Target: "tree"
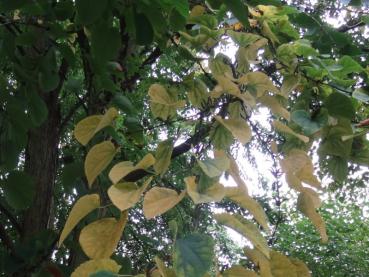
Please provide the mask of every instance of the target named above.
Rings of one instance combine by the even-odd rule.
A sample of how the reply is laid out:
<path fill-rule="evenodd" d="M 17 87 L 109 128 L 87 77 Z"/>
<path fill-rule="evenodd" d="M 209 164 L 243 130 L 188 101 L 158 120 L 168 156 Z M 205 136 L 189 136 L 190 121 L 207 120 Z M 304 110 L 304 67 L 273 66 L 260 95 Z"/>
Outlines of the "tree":
<path fill-rule="evenodd" d="M 369 145 L 366 137 L 368 109 L 366 36 L 359 29 L 368 22 L 367 10 L 355 0 L 329 12 L 333 14 L 346 10 L 347 22 L 335 29 L 319 18 L 331 4 L 300 11 L 301 1 L 293 1 L 290 5 L 277 1 L 143 1 L 108 0 L 92 1 L 7 0 L 0 3 L 1 75 L 0 151 L 1 211 L 0 229 L 2 273 L 15 276 L 43 275 L 110 276 L 145 273 L 149 276 L 201 276 L 211 274 L 255 276 L 257 271 L 262 276 L 305 276 L 310 274 L 303 262 L 272 250 L 265 237 L 279 225 L 271 226 L 262 205 L 250 196 L 235 158 L 235 147 L 259 148 L 271 157 L 276 178 L 284 176 L 290 188 L 296 191 L 299 211 L 309 218 L 324 242 L 328 241 L 325 224 L 317 210 L 320 206 L 319 192 L 323 189 L 315 171 L 323 176 L 329 176 L 340 184 L 347 184 L 347 174 L 358 172 L 369 163 Z M 256 247 L 241 253 L 253 262 L 248 268 L 231 264 L 233 258 L 222 226 L 228 226 L 245 236 Z M 265 128 L 251 115 L 262 106 L 270 111 L 269 128 Z M 228 57 L 221 49 L 229 43 L 237 46 L 235 57 Z M 225 187 L 219 179 L 225 174 L 236 181 L 237 187 Z M 315 169 L 311 157 L 318 154 L 320 160 Z M 272 188 L 278 198 L 281 182 Z M 224 209 L 222 213 L 213 212 L 216 207 Z M 277 197 L 275 208 L 281 206 Z"/>

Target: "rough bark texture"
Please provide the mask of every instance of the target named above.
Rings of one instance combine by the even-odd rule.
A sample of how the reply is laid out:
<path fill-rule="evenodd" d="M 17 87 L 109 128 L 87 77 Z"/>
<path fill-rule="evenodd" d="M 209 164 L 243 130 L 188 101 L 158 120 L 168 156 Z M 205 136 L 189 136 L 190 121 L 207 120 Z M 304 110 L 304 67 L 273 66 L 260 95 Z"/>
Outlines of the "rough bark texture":
<path fill-rule="evenodd" d="M 22 229 L 22 237 L 24 239 L 50 227 L 51 221 L 50 217 L 52 208 L 54 187 L 57 169 L 58 143 L 58 128 L 60 125 L 60 112 L 58 104 L 58 92 L 54 91 L 42 95 L 45 102 L 48 108 L 48 118 L 40 127 L 29 132 L 28 144 L 26 150 L 25 170 L 29 175 L 33 177 L 36 185 L 36 191 L 33 203 L 29 209 L 25 212 Z"/>

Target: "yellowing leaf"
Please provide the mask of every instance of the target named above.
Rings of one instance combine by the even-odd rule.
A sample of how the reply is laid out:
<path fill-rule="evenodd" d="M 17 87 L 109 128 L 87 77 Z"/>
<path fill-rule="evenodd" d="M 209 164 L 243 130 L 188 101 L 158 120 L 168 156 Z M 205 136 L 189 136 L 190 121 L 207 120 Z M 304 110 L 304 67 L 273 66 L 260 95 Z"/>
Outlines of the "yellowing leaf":
<path fill-rule="evenodd" d="M 154 116 L 166 120 L 170 117 L 175 116 L 177 108 L 181 108 L 185 106 L 185 100 L 178 101 L 176 93 L 173 89 L 172 91 L 166 89 L 165 87 L 159 84 L 154 84 L 150 86 L 149 91 L 151 109 Z"/>
<path fill-rule="evenodd" d="M 237 84 L 234 83 L 230 78 L 222 76 L 217 76 L 216 79 L 221 87 L 223 91 L 229 93 L 229 94 L 237 96 L 241 94 L 241 92 Z"/>
<path fill-rule="evenodd" d="M 259 276 L 256 272 L 246 269 L 242 266 L 238 265 L 234 266 L 232 266 L 232 267 L 224 271 L 223 274 L 224 277 L 257 277 Z"/>
<path fill-rule="evenodd" d="M 246 219 L 245 219 L 238 215 L 231 215 L 227 213 L 215 214 L 214 217 L 219 224 L 227 226 L 231 228 L 247 238 L 248 240 L 268 258 L 269 258 L 269 253 L 270 251 L 268 247 L 265 238 L 261 234 L 256 225 Z"/>
<path fill-rule="evenodd" d="M 296 137 L 305 143 L 307 143 L 309 142 L 309 138 L 303 135 L 299 134 L 295 132 L 290 128 L 286 125 L 280 122 L 281 121 L 274 120 L 272 124 L 274 128 L 278 130 L 280 132 L 284 133 L 289 134 Z"/>
<path fill-rule="evenodd" d="M 157 174 L 159 174 L 164 175 L 164 174 L 167 170 L 170 164 L 172 152 L 173 150 L 173 142 L 170 140 L 165 140 L 167 141 L 160 142 L 156 150 L 155 157 L 156 161 L 154 165 L 154 169 Z"/>
<path fill-rule="evenodd" d="M 115 218 L 104 218 L 91 223 L 83 228 L 80 234 L 79 241 L 81 247 L 87 256 L 92 259 L 98 259 L 109 258 L 115 250 L 118 243 L 121 237 L 124 228 L 128 219 L 128 212 L 123 212 L 118 222 Z"/>
<path fill-rule="evenodd" d="M 266 258 L 260 251 L 255 248 L 253 249 L 246 247 L 244 250 L 245 255 L 259 268 L 260 276 L 263 277 L 273 277 L 272 273 L 271 272 L 271 268 L 270 264 L 269 259 Z"/>
<path fill-rule="evenodd" d="M 198 164 L 205 174 L 211 178 L 217 177 L 224 173 L 224 171 L 228 169 L 230 164 L 229 159 L 226 157 L 218 157 L 220 158 L 210 159 L 206 159 L 202 161 L 201 160 L 197 160 Z"/>
<path fill-rule="evenodd" d="M 101 115 L 94 115 L 85 118 L 79 122 L 77 124 L 74 130 L 74 135 L 75 137 L 82 145 L 86 145 L 94 135 L 95 131 L 101 120 L 103 116 Z"/>
<path fill-rule="evenodd" d="M 178 195 L 176 191 L 171 189 L 160 187 L 154 187 L 146 193 L 144 198 L 143 205 L 143 211 L 146 218 L 149 219 L 153 218 L 167 211 L 176 205 L 182 200 L 185 195 L 185 191 L 184 191 Z"/>
<path fill-rule="evenodd" d="M 113 120 L 118 116 L 118 111 L 114 108 L 110 108 L 103 116 L 101 115 L 96 115 L 90 116 L 82 120 L 78 123 L 77 124 L 74 131 L 74 135 L 75 137 L 82 145 L 86 145 L 95 134 L 102 129 L 112 124 Z"/>
<path fill-rule="evenodd" d="M 203 192 L 199 192 L 198 189 L 198 185 L 195 181 L 196 177 L 194 176 L 189 176 L 191 177 L 186 177 L 184 180 L 186 184 L 187 193 L 191 198 L 195 204 L 213 202 L 220 202 L 223 198 L 225 194 L 225 189 L 223 185 L 219 183 L 214 184 L 208 188 Z"/>
<path fill-rule="evenodd" d="M 268 224 L 268 219 L 263 209 L 259 203 L 247 194 L 247 192 L 243 190 L 238 187 L 227 187 L 226 190 L 226 197 L 236 203 L 243 208 L 250 212 L 254 217 L 257 222 L 262 226 L 265 231 L 270 232 L 270 230 Z"/>
<path fill-rule="evenodd" d="M 96 178 L 110 163 L 113 159 L 117 151 L 113 143 L 109 141 L 106 141 L 93 146 L 88 153 L 86 157 L 84 167 L 89 186 L 90 187 Z"/>
<path fill-rule="evenodd" d="M 204 82 L 203 83 L 200 79 L 196 79 L 191 83 L 191 87 L 189 90 L 188 94 L 188 98 L 193 106 L 194 106 L 201 109 L 202 108 L 206 105 L 208 98 L 209 94 L 207 92 L 207 88 Z"/>
<path fill-rule="evenodd" d="M 215 116 L 216 120 L 220 123 L 231 132 L 233 136 L 237 139 L 243 144 L 244 144 L 250 141 L 251 137 L 251 130 L 249 126 L 245 120 L 241 119 L 224 119 L 218 116 Z"/>
<path fill-rule="evenodd" d="M 296 258 L 289 258 L 290 260 L 295 266 L 297 274 L 298 277 L 311 277 L 311 274 L 308 268 L 305 263 L 300 260 Z"/>
<path fill-rule="evenodd" d="M 290 92 L 297 88 L 298 84 L 299 85 L 301 77 L 300 75 L 294 76 L 296 75 L 285 76 L 284 78 L 281 89 L 281 95 L 287 98 L 288 98 Z"/>
<path fill-rule="evenodd" d="M 121 266 L 117 264 L 114 260 L 110 259 L 101 259 L 97 260 L 90 260 L 84 263 L 77 267 L 75 271 L 71 274 L 71 277 L 88 277 L 93 273 L 104 270 L 107 271 L 114 273 L 118 273 L 121 267 Z"/>
<path fill-rule="evenodd" d="M 276 98 L 272 96 L 267 95 L 259 98 L 260 103 L 261 103 L 269 108 L 271 108 L 270 109 L 274 115 L 280 116 L 289 121 L 290 119 L 290 114 L 288 110 L 287 110 L 280 104 Z"/>
<path fill-rule="evenodd" d="M 79 222 L 79 221 L 92 211 L 100 206 L 100 198 L 98 194 L 92 194 L 83 196 L 79 199 L 78 199 L 71 210 L 62 232 L 59 239 L 58 246 L 60 247 L 63 242 L 68 235 L 71 231 Z"/>
<path fill-rule="evenodd" d="M 115 184 L 132 172 L 139 169 L 146 169 L 155 164 L 155 159 L 153 155 L 149 153 L 149 154 L 145 155 L 143 159 L 135 166 L 133 166 L 133 163 L 129 161 L 124 161 L 114 165 L 110 171 L 109 173 L 109 177 L 111 181 Z"/>
<path fill-rule="evenodd" d="M 261 72 L 250 72 L 238 78 L 238 82 L 241 84 L 251 86 L 256 90 L 257 97 L 259 97 L 263 96 L 267 91 L 272 92 L 279 93 L 279 91 L 274 85 L 267 75 Z"/>
<path fill-rule="evenodd" d="M 316 210 L 317 205 L 318 203 L 317 201 L 312 194 L 308 193 L 304 191 L 299 194 L 297 204 L 298 208 L 303 214 L 309 218 L 320 234 L 322 242 L 324 243 L 328 242 L 328 237 L 326 233 L 326 228 L 325 223 L 321 216 L 320 216 Z"/>
<path fill-rule="evenodd" d="M 299 277 L 297 274 L 296 268 L 287 257 L 282 254 L 275 251 L 271 251 L 270 254 L 270 261 L 272 273 L 274 277 Z"/>
<path fill-rule="evenodd" d="M 204 6 L 200 5 L 195 5 L 192 9 L 190 13 L 190 17 L 194 17 L 201 16 L 205 11 L 206 10 Z"/>
<path fill-rule="evenodd" d="M 108 195 L 110 199 L 115 206 L 122 211 L 130 208 L 136 204 L 140 199 L 144 191 L 145 191 L 152 179 L 153 178 L 148 178 L 141 187 L 137 187 L 136 183 L 125 182 L 127 183 L 119 183 L 111 186 L 108 190 Z"/>

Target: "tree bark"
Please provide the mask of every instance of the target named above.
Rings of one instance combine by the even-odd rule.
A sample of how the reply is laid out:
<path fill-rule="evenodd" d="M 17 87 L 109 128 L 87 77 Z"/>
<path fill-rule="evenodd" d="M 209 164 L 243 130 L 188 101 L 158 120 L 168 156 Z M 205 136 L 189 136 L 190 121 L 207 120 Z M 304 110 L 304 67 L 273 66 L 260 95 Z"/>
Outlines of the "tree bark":
<path fill-rule="evenodd" d="M 22 238 L 23 240 L 41 231 L 51 227 L 51 214 L 53 199 L 54 186 L 56 177 L 57 169 L 58 146 L 59 140 L 60 112 L 58 101 L 58 90 L 47 93 L 43 93 L 42 97 L 48 108 L 48 116 L 45 122 L 39 128 L 29 131 L 28 143 L 25 154 L 25 170 L 29 175 L 33 177 L 36 186 L 35 191 L 35 196 L 31 207 L 25 211 L 22 227 Z"/>

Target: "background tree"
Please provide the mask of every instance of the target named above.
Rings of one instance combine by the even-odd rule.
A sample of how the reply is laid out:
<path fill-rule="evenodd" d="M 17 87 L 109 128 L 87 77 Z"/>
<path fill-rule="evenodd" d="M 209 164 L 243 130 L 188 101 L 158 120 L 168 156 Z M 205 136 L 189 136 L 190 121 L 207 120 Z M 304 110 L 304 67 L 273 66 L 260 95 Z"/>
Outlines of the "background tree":
<path fill-rule="evenodd" d="M 7 0 L 0 3 L 1 74 L 0 85 L 0 142 L 1 218 L 0 227 L 2 274 L 27 277 L 33 274 L 86 276 L 101 269 L 115 273 L 172 276 L 200 276 L 220 270 L 225 277 L 235 272 L 279 276 L 287 270 L 296 274 L 310 274 L 302 263 L 270 250 L 284 215 L 281 211 L 283 174 L 288 184 L 298 195 L 298 207 L 318 229 L 323 241 L 327 240 L 325 225 L 318 213 L 320 182 L 315 176 L 311 156 L 318 154 L 317 174 L 331 177 L 334 182 L 329 188 L 344 189 L 365 182 L 365 174 L 358 178 L 354 175 L 368 165 L 367 119 L 367 39 L 362 29 L 368 21 L 366 9 L 357 0 L 335 6 L 329 1 L 312 6 L 310 2 L 292 1 L 288 4 L 277 1 L 131 1 L 115 0 L 87 1 Z M 249 195 L 238 167 L 232 156 L 242 146 L 250 153 L 257 148 L 272 159 L 274 182 L 269 186 L 275 201 L 262 202 L 265 209 Z M 244 254 L 228 240 L 221 225 L 229 226 L 245 235 L 256 248 L 245 252 L 250 262 L 244 267 L 231 266 Z M 263 106 L 271 110 L 268 128 L 251 115 Z M 345 21 L 337 29 L 325 23 L 324 17 L 345 14 Z M 236 181 L 238 187 L 226 188 L 219 182 L 224 172 Z M 231 43 L 237 46 L 237 54 L 233 57 L 219 53 Z M 267 246 L 268 228 L 273 231 Z M 356 183 L 349 182 L 348 176 L 355 177 Z M 226 212 L 214 214 L 217 207 Z M 214 252 L 219 260 L 213 261 Z"/>

